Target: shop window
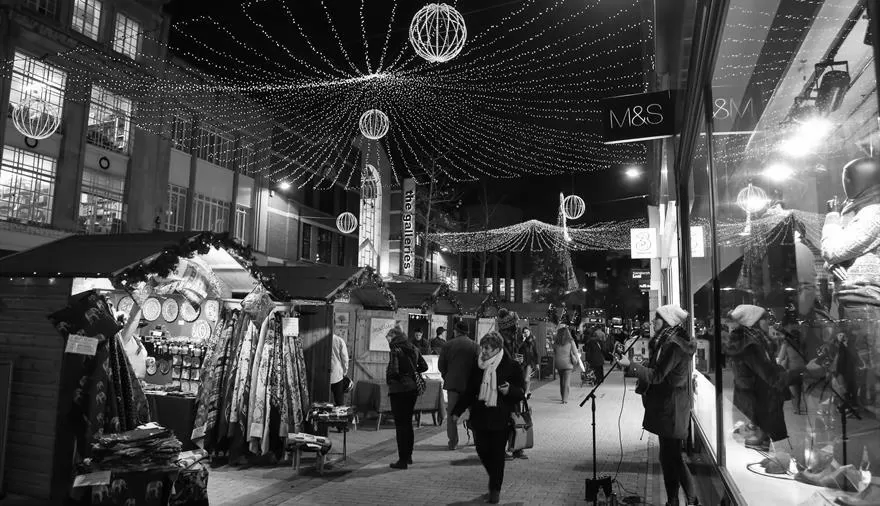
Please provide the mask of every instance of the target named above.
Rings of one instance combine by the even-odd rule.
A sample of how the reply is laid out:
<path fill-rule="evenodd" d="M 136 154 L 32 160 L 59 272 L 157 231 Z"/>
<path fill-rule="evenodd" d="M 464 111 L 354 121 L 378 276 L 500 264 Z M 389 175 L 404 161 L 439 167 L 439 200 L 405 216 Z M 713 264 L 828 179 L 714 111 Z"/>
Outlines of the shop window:
<path fill-rule="evenodd" d="M 55 159 L 9 146 L 5 146 L 3 151 L 2 166 L 0 166 L 0 219 L 36 225 L 49 225 L 51 221 L 56 165 Z"/>
<path fill-rule="evenodd" d="M 312 230 L 312 226 L 308 224 L 302 224 L 301 241 L 301 258 L 305 260 L 311 260 L 312 257 L 311 252 L 311 245 L 312 243 L 311 238 Z"/>
<path fill-rule="evenodd" d="M 73 29 L 92 39 L 97 41 L 99 39 L 102 10 L 102 2 L 99 0 L 74 0 L 73 6 L 72 25 Z"/>
<path fill-rule="evenodd" d="M 25 0 L 25 6 L 30 9 L 43 16 L 56 19 L 58 14 L 58 0 Z"/>
<path fill-rule="evenodd" d="M 166 230 L 171 231 L 183 231 L 185 228 L 185 221 L 186 203 L 188 191 L 187 188 L 171 184 L 168 184 L 168 203 L 166 223 Z"/>
<path fill-rule="evenodd" d="M 124 214 L 124 181 L 121 177 L 109 176 L 86 168 L 83 173 L 79 213 L 79 232 L 89 234 L 106 234 L 123 232 L 125 215 Z"/>
<path fill-rule="evenodd" d="M 241 147 L 240 159 L 238 168 L 241 175 L 252 176 L 256 168 L 255 152 L 253 147 L 249 146 Z"/>
<path fill-rule="evenodd" d="M 332 263 L 332 256 L 333 234 L 331 231 L 321 228 L 317 228 L 317 254 L 315 259 L 317 262 L 328 263 Z"/>
<path fill-rule="evenodd" d="M 231 136 L 221 133 L 220 130 L 212 126 L 204 126 L 199 129 L 199 137 L 197 140 L 196 153 L 198 157 L 202 159 L 224 168 L 231 169 L 234 156 L 234 140 Z"/>
<path fill-rule="evenodd" d="M 46 63 L 16 50 L 14 57 L 10 85 L 10 93 L 9 102 L 12 107 L 21 104 L 26 104 L 29 100 L 37 98 L 56 108 L 60 115 L 63 110 L 65 89 L 67 74 L 64 70 Z"/>
<path fill-rule="evenodd" d="M 173 147 L 181 151 L 189 152 L 191 148 L 192 128 L 192 121 L 190 117 L 175 115 L 171 121 L 171 126 L 170 139 Z"/>
<path fill-rule="evenodd" d="M 203 231 L 223 232 L 227 230 L 228 219 L 229 215 L 230 203 L 225 201 L 220 200 L 197 193 L 194 196 L 194 201 L 192 225 L 192 230 Z"/>
<path fill-rule="evenodd" d="M 234 228 L 234 237 L 245 244 L 248 242 L 248 225 L 250 212 L 250 208 L 241 205 L 237 205 L 236 210 Z"/>
<path fill-rule="evenodd" d="M 346 265 L 345 259 L 346 241 L 346 237 L 340 234 L 336 234 L 336 265 L 342 266 Z"/>
<path fill-rule="evenodd" d="M 114 50 L 135 60 L 140 49 L 142 31 L 140 23 L 121 13 L 117 13 L 113 42 L 113 48 Z"/>
<path fill-rule="evenodd" d="M 131 120 L 133 109 L 132 102 L 128 99 L 97 86 L 92 86 L 89 113 L 87 137 L 87 142 L 106 149 L 123 153 L 128 153 L 130 136 Z"/>

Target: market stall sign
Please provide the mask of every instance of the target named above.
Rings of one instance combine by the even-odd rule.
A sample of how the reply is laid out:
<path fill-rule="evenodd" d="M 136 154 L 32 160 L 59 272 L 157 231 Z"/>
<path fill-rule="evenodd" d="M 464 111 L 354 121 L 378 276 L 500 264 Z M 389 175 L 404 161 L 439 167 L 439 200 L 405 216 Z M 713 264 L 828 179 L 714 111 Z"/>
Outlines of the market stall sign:
<path fill-rule="evenodd" d="M 99 340 L 96 338 L 73 334 L 68 336 L 68 338 L 65 350 L 66 353 L 77 354 L 91 356 L 95 356 Z"/>
<path fill-rule="evenodd" d="M 605 140 L 605 144 L 614 144 L 634 142 L 670 137 L 676 134 L 678 127 L 675 113 L 676 93 L 675 89 L 666 91 L 610 97 L 601 101 L 601 109 Z"/>
<path fill-rule="evenodd" d="M 416 202 L 415 183 L 413 178 L 406 178 L 403 184 L 402 239 L 401 271 L 403 275 L 414 276 L 415 256 L 415 249 L 416 245 L 415 240 L 415 208 Z"/>

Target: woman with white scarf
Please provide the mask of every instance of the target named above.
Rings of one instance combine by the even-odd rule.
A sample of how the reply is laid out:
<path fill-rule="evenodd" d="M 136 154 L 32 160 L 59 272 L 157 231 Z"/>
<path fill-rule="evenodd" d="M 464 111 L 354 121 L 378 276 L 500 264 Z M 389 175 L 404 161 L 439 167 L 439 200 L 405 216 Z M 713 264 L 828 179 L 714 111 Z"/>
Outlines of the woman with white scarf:
<path fill-rule="evenodd" d="M 452 412 L 454 417 L 460 416 L 466 409 L 470 408 L 470 424 L 473 431 L 477 453 L 489 476 L 489 493 L 485 495 L 486 502 L 494 504 L 499 503 L 504 474 L 505 452 L 510 432 L 510 424 L 511 414 L 525 397 L 525 387 L 521 366 L 503 351 L 503 340 L 500 334 L 493 331 L 485 335 L 480 342 L 479 370 L 482 374 L 473 375 L 472 385 L 469 392 L 463 396 Z"/>

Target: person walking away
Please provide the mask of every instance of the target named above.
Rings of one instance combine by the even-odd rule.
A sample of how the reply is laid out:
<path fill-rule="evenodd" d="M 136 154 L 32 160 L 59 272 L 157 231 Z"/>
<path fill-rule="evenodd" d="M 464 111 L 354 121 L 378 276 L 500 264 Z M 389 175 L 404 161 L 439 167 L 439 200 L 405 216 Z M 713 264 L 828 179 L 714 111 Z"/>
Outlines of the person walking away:
<path fill-rule="evenodd" d="M 675 305 L 666 305 L 657 309 L 657 316 L 653 323 L 655 332 L 647 365 L 632 363 L 627 355 L 618 357 L 619 364 L 625 373 L 631 374 L 638 378 L 637 393 L 641 393 L 645 412 L 643 420 L 644 429 L 659 436 L 659 457 L 667 495 L 667 506 L 676 506 L 680 505 L 678 497 L 679 488 L 683 489 L 687 499 L 686 505 L 698 505 L 693 478 L 682 457 L 682 440 L 687 438 L 692 399 L 688 389 L 690 378 L 690 363 L 696 351 L 696 341 L 688 335 L 683 325 L 688 316 L 687 312 Z"/>
<path fill-rule="evenodd" d="M 516 342 L 517 324 L 518 316 L 515 312 L 511 312 L 505 308 L 501 308 L 498 312 L 496 319 L 496 324 L 498 331 L 502 338 L 502 346 L 504 351 L 513 359 L 516 353 Z"/>
<path fill-rule="evenodd" d="M 441 326 L 436 329 L 436 336 L 432 339 L 430 343 L 431 349 L 431 354 L 435 355 L 439 355 L 442 349 L 446 343 L 446 332 L 445 328 Z"/>
<path fill-rule="evenodd" d="M 601 380 L 604 374 L 604 370 L 605 356 L 603 350 L 604 342 L 598 332 L 588 333 L 587 341 L 584 346 L 585 357 L 587 365 L 592 370 L 597 382 Z"/>
<path fill-rule="evenodd" d="M 344 404 L 344 400 L 345 384 L 344 379 L 348 369 L 349 362 L 349 358 L 346 341 L 339 336 L 333 333 L 332 349 L 331 354 L 330 375 L 331 391 L 335 405 L 340 406 Z"/>
<path fill-rule="evenodd" d="M 510 432 L 509 426 L 511 414 L 524 398 L 525 388 L 521 367 L 503 351 L 503 340 L 499 333 L 493 331 L 485 335 L 480 342 L 480 353 L 478 364 L 481 374 L 475 374 L 466 395 L 461 397 L 454 408 L 452 417 L 459 417 L 466 409 L 470 408 L 470 422 L 474 435 L 477 453 L 489 477 L 489 492 L 485 497 L 487 503 L 496 504 L 500 502 L 500 494 L 503 483 L 506 449 Z"/>
<path fill-rule="evenodd" d="M 472 379 L 476 374 L 479 346 L 468 335 L 468 327 L 464 322 L 460 321 L 455 324 L 454 331 L 454 338 L 448 341 L 440 352 L 438 366 L 443 382 L 443 387 L 447 394 L 447 426 L 448 446 L 449 450 L 455 450 L 459 442 L 457 420 L 452 416 L 452 412 L 462 395 L 466 394 Z"/>
<path fill-rule="evenodd" d="M 414 409 L 418 395 L 415 375 L 427 371 L 428 366 L 421 354 L 408 339 L 400 327 L 393 327 L 386 335 L 390 349 L 390 357 L 386 372 L 386 381 L 388 385 L 390 402 L 395 424 L 398 453 L 398 460 L 389 466 L 395 469 L 407 469 L 412 462 L 412 456 L 414 444 L 413 417 Z"/>
<path fill-rule="evenodd" d="M 554 365 L 559 374 L 561 401 L 562 404 L 567 404 L 570 388 L 570 379 L 571 373 L 576 364 L 574 357 L 578 352 L 569 328 L 565 326 L 561 326 L 557 331 L 554 343 Z"/>

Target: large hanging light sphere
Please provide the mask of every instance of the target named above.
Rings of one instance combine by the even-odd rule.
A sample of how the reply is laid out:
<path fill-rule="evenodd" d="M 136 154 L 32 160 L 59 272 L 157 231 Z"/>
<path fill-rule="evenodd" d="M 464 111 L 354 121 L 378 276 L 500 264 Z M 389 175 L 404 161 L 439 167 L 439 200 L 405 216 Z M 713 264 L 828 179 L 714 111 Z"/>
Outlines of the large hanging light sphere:
<path fill-rule="evenodd" d="M 742 189 L 737 195 L 736 202 L 739 207 L 749 215 L 762 211 L 770 202 L 765 191 L 759 187 L 755 186 L 750 182 L 747 187 Z"/>
<path fill-rule="evenodd" d="M 337 216 L 336 225 L 339 231 L 343 233 L 348 234 L 352 233 L 357 227 L 358 221 L 354 214 L 350 212 L 344 212 Z"/>
<path fill-rule="evenodd" d="M 463 16 L 453 7 L 446 4 L 435 4 L 426 5 L 416 13 L 411 22 L 409 33 L 409 39 L 415 51 L 419 56 L 432 63 L 440 63 L 449 61 L 460 53 L 464 46 L 467 35 L 467 30 Z"/>
<path fill-rule="evenodd" d="M 363 136 L 374 141 L 380 139 L 386 135 L 389 129 L 390 124 L 388 116 L 383 112 L 377 109 L 371 109 L 362 114 L 359 121 L 360 130 Z"/>
<path fill-rule="evenodd" d="M 576 195 L 569 195 L 563 199 L 563 211 L 567 219 L 576 220 L 583 216 L 586 210 L 584 202 L 582 198 Z"/>
<path fill-rule="evenodd" d="M 12 115 L 13 123 L 17 130 L 23 135 L 30 138 L 38 140 L 45 139 L 51 136 L 56 131 L 60 124 L 60 112 L 57 107 L 39 98 L 31 98 L 23 103 L 14 105 Z"/>

